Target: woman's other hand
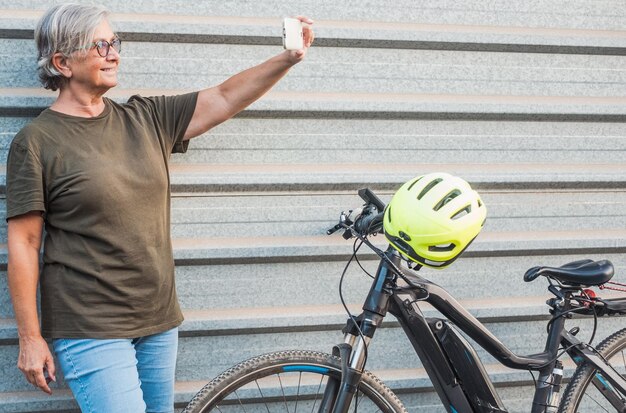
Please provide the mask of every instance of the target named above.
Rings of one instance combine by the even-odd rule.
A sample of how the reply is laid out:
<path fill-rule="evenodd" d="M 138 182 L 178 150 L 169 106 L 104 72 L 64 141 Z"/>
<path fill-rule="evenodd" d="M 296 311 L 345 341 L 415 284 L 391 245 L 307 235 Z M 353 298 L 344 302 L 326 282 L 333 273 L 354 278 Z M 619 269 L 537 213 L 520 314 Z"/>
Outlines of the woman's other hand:
<path fill-rule="evenodd" d="M 46 341 L 40 336 L 36 337 L 20 337 L 19 344 L 18 368 L 21 370 L 28 382 L 37 387 L 46 393 L 53 394 L 48 384 L 52 381 L 56 382 L 56 375 L 54 360 Z"/>

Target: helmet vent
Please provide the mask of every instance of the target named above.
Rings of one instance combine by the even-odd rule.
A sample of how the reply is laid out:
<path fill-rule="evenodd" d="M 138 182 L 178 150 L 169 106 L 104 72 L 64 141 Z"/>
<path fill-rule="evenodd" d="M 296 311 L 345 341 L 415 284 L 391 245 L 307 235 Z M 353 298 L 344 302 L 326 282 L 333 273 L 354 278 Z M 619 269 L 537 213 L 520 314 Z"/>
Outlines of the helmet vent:
<path fill-rule="evenodd" d="M 467 205 L 466 207 L 458 211 L 453 215 L 452 215 L 450 219 L 453 220 L 459 219 L 471 213 L 471 205 Z"/>
<path fill-rule="evenodd" d="M 415 179 L 407 189 L 407 191 L 410 191 L 415 184 L 419 181 L 420 181 L 422 177 L 417 177 L 419 178 Z"/>
<path fill-rule="evenodd" d="M 450 192 L 434 206 L 433 211 L 438 211 L 449 202 L 460 195 L 461 195 L 461 191 L 457 189 L 455 189 Z"/>
<path fill-rule="evenodd" d="M 441 178 L 437 178 L 429 183 L 421 192 L 418 196 L 417 199 L 420 200 L 432 189 L 438 184 L 444 180 Z"/>
<path fill-rule="evenodd" d="M 448 243 L 450 244 L 434 245 L 428 247 L 429 251 L 434 252 L 448 252 L 453 250 L 457 246 L 453 243 Z"/>

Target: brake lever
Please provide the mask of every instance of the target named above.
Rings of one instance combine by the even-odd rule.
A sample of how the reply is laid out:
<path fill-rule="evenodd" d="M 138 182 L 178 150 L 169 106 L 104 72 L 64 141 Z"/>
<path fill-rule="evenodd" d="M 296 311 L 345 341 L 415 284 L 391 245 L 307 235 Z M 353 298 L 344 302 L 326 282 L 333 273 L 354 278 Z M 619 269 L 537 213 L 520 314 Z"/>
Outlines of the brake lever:
<path fill-rule="evenodd" d="M 346 239 L 350 239 L 352 236 L 351 231 L 347 227 L 353 225 L 356 220 L 362 213 L 363 209 L 359 207 L 348 211 L 342 211 L 340 216 L 339 223 L 326 231 L 327 235 L 330 235 L 341 229 L 346 229 L 346 232 L 344 232 L 343 237 Z"/>
<path fill-rule="evenodd" d="M 330 235 L 341 229 L 346 229 L 346 227 L 352 225 L 352 221 L 348 220 L 348 214 L 347 216 L 345 211 L 342 211 L 340 215 L 339 223 L 334 226 L 326 231 L 327 235 Z"/>

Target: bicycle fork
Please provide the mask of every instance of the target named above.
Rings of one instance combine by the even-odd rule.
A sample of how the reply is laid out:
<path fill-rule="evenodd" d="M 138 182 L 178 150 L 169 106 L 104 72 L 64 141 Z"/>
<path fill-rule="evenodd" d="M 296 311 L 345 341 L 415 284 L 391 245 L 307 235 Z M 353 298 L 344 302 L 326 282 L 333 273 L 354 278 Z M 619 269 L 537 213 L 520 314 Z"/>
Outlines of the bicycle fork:
<path fill-rule="evenodd" d="M 340 358 L 341 362 L 341 379 L 333 378 L 329 378 L 319 412 L 322 413 L 347 413 L 358 390 L 358 386 L 360 382 L 364 370 L 367 357 L 367 347 L 372 338 L 370 337 L 348 331 L 345 335 L 344 343 L 336 345 L 333 349 L 333 355 Z M 360 324 L 365 325 L 376 322 L 372 320 L 366 320 Z M 348 324 L 354 324 L 354 320 L 349 320 Z"/>
<path fill-rule="evenodd" d="M 376 277 L 363 308 L 363 312 L 359 317 L 349 319 L 344 330 L 344 342 L 333 348 L 333 355 L 340 358 L 342 369 L 341 380 L 329 378 L 320 409 L 319 413 L 347 413 L 357 392 L 367 359 L 367 348 L 376 330 L 381 324 L 387 312 L 390 303 L 389 299 L 391 295 L 386 286 L 387 281 L 396 278 L 385 263 L 381 262 L 377 272 Z M 395 255 L 391 258 L 399 260 Z"/>

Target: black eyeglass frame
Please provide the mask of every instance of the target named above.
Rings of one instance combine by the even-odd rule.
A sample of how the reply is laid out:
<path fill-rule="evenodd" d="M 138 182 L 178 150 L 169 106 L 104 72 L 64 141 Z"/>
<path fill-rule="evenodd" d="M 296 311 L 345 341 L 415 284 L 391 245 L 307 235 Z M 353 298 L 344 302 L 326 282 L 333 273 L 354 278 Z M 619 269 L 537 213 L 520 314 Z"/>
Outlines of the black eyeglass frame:
<path fill-rule="evenodd" d="M 122 41 L 118 36 L 110 42 L 105 40 L 99 40 L 88 45 L 87 48 L 96 47 L 98 54 L 102 57 L 107 57 L 110 51 L 111 46 L 118 54 L 121 53 L 121 50 Z"/>

